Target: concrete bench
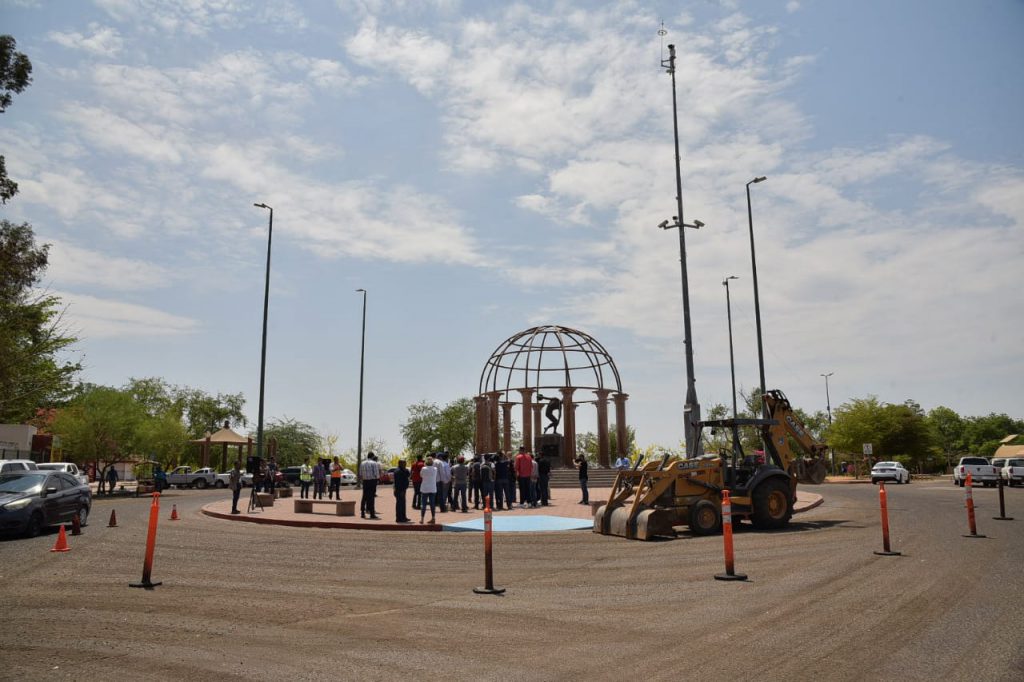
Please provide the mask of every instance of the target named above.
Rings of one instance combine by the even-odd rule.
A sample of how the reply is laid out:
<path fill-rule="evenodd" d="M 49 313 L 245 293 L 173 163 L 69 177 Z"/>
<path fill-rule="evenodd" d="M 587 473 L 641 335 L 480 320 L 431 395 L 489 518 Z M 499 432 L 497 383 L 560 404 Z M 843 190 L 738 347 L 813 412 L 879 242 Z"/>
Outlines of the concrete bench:
<path fill-rule="evenodd" d="M 258 492 L 256 495 L 259 502 L 262 507 L 272 507 L 274 503 L 274 495 L 270 493 Z"/>
<path fill-rule="evenodd" d="M 354 516 L 355 501 L 321 500 L 306 499 L 294 499 L 294 513 L 313 513 L 313 505 L 335 505 L 335 514 L 338 516 Z"/>
<path fill-rule="evenodd" d="M 292 497 L 293 489 L 290 487 L 285 487 L 276 487 L 274 493 L 276 498 L 285 498 Z"/>

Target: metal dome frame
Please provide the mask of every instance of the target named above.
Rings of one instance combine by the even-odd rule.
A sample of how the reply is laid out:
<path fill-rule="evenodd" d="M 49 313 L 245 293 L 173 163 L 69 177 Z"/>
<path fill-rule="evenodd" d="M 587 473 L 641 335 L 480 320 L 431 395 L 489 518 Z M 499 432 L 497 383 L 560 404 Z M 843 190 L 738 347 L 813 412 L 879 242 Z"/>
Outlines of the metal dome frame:
<path fill-rule="evenodd" d="M 479 381 L 479 395 L 500 390 L 508 399 L 517 389 L 554 390 L 569 388 L 588 390 L 611 390 L 622 394 L 621 378 L 613 359 L 604 346 L 590 335 L 579 330 L 557 325 L 544 325 L 531 328 L 515 334 L 499 344 L 486 362 Z M 581 374 L 587 374 L 587 369 L 595 381 L 594 385 L 573 383 L 574 378 L 579 380 Z M 521 385 L 512 384 L 514 376 L 523 376 Z M 545 366 L 545 357 L 556 356 L 555 361 Z M 553 382 L 548 381 L 557 374 L 559 378 Z M 557 343 L 547 344 L 552 337 Z"/>

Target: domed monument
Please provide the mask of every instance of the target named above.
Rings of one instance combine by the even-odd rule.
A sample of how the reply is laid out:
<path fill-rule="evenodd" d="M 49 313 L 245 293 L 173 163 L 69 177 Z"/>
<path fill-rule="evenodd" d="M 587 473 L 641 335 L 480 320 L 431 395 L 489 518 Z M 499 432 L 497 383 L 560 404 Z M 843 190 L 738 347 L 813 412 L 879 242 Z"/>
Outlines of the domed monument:
<path fill-rule="evenodd" d="M 615 412 L 617 456 L 626 456 L 628 445 L 625 406 L 628 395 L 623 392 L 619 373 L 611 356 L 597 340 L 584 332 L 566 327 L 549 325 L 527 329 L 503 341 L 487 360 L 480 377 L 476 406 L 476 427 L 475 450 L 478 454 L 512 449 L 513 408 L 520 406 L 523 443 L 537 455 L 552 458 L 552 466 L 570 466 L 576 455 L 576 409 L 582 405 L 594 405 L 597 415 L 597 438 L 599 466 L 610 466 L 610 445 L 608 411 L 610 397 L 614 403 Z M 542 428 L 542 414 L 548 421 Z"/>

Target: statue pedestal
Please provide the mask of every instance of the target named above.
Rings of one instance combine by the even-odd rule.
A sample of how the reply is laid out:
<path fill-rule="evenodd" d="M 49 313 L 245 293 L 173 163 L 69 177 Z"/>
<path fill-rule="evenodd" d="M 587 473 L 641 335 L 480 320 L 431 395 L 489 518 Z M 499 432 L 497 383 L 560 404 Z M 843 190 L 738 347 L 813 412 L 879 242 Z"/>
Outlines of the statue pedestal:
<path fill-rule="evenodd" d="M 552 468 L 563 468 L 564 466 L 562 459 L 563 445 L 563 435 L 555 433 L 537 435 L 534 440 L 534 448 L 533 453 L 536 459 L 544 458 L 548 460 Z"/>

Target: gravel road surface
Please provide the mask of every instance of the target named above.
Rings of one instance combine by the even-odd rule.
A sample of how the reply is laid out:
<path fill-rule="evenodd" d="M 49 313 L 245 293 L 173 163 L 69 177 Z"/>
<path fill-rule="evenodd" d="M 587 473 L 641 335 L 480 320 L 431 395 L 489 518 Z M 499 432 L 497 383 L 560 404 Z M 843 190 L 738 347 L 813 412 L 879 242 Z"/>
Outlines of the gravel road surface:
<path fill-rule="evenodd" d="M 825 495 L 823 505 L 797 517 L 789 530 L 765 534 L 741 527 L 736 534 L 736 570 L 749 574 L 749 582 L 717 582 L 711 577 L 723 569 L 721 536 L 644 543 L 580 532 L 495 535 L 495 583 L 509 590 L 501 597 L 474 595 L 472 587 L 482 585 L 482 535 L 474 533 L 404 533 L 272 527 L 223 521 L 201 515 L 200 506 L 228 494 L 223 491 L 172 491 L 162 499 L 153 578 L 164 584 L 151 591 L 128 588 L 141 577 L 149 499 L 95 500 L 91 523 L 64 554 L 51 553 L 55 532 L 35 539 L 0 539 L 0 679 L 129 679 L 546 680 L 611 679 L 1024 680 L 1024 489 L 1006 489 L 1007 512 L 1016 521 L 998 521 L 997 490 L 976 489 L 980 539 L 967 539 L 962 491 L 945 481 L 888 487 L 893 548 L 904 556 L 882 558 L 876 486 L 833 484 L 804 489 Z M 117 508 L 118 528 L 106 528 L 111 508 Z M 171 503 L 176 503 L 181 521 L 168 521 Z"/>

